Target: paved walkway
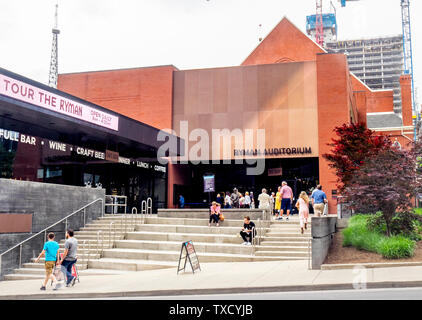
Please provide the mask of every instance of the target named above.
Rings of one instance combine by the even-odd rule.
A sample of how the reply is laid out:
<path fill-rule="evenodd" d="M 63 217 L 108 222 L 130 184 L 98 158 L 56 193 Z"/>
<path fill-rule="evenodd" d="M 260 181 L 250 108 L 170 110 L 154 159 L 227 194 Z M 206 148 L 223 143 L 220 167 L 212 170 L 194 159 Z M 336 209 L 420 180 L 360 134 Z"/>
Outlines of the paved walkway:
<path fill-rule="evenodd" d="M 352 269 L 334 270 L 308 270 L 307 261 L 275 261 L 271 262 L 212 263 L 201 264 L 201 271 L 194 274 L 188 272 L 177 275 L 176 269 L 167 269 L 137 272 L 119 275 L 97 276 L 89 276 L 81 278 L 81 282 L 70 288 L 64 287 L 54 292 L 51 286 L 47 287 L 47 292 L 40 291 L 41 280 L 0 281 L 0 299 L 39 299 L 86 298 L 146 296 L 225 293 L 254 292 L 291 291 L 336 289 L 353 289 L 353 284 L 359 286 L 362 280 L 366 280 L 367 288 L 413 287 L 418 286 L 422 287 L 422 267 L 401 267 L 368 269 L 358 272 Z"/>

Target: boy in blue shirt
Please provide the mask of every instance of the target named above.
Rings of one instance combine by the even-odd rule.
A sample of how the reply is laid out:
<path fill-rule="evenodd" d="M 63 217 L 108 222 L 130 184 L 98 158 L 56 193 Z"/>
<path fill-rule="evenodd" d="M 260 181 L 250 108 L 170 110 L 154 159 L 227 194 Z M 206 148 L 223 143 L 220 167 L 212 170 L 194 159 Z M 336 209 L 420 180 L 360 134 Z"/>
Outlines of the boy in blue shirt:
<path fill-rule="evenodd" d="M 59 252 L 59 245 L 55 240 L 54 242 L 55 237 L 54 233 L 48 233 L 48 241 L 44 245 L 43 250 L 35 261 L 36 264 L 45 253 L 45 265 L 46 277 L 42 286 L 39 290 L 46 290 L 46 285 L 49 279 L 51 279 L 54 285 L 53 290 L 56 290 L 60 287 L 53 273 L 54 266 L 59 264 L 60 259 Z"/>

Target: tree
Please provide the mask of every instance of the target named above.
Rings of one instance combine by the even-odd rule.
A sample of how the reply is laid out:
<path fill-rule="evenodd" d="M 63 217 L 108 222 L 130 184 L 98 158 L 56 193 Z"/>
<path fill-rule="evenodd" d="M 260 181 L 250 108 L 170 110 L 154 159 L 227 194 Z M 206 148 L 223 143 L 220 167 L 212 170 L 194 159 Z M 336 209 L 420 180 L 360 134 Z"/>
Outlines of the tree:
<path fill-rule="evenodd" d="M 394 147 L 382 150 L 374 156 L 366 160 L 366 163 L 361 166 L 359 170 L 355 171 L 348 184 L 345 189 L 345 193 L 353 209 L 361 207 L 372 208 L 374 212 L 381 211 L 387 227 L 387 235 L 391 236 L 391 222 L 393 217 L 397 211 L 405 211 L 412 206 L 411 200 L 417 190 L 421 189 L 421 182 L 420 175 L 416 169 L 416 154 L 412 151 L 400 150 Z"/>
<path fill-rule="evenodd" d="M 366 128 L 366 124 L 360 123 L 355 124 L 344 124 L 334 129 L 334 130 L 339 139 L 332 139 L 332 143 L 327 144 L 332 147 L 331 152 L 322 156 L 329 161 L 329 166 L 335 170 L 338 178 L 337 187 L 342 193 L 355 173 L 367 160 L 376 155 L 383 150 L 387 150 L 391 148 L 391 140 L 386 136 L 376 135 L 375 131 Z"/>

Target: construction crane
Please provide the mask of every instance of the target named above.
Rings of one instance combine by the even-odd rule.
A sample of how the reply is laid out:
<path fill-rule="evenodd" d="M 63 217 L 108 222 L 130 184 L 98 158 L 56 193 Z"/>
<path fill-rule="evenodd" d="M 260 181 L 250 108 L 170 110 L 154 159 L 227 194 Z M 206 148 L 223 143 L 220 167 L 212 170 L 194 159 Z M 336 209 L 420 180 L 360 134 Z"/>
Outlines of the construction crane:
<path fill-rule="evenodd" d="M 412 104 L 413 118 L 419 121 L 420 119 L 420 115 L 415 105 L 414 80 L 413 66 L 412 47 L 411 33 L 410 16 L 410 0 L 401 0 L 401 11 L 402 21 L 403 43 L 404 71 L 404 74 L 411 75 Z M 414 139 L 417 139 L 416 127 L 417 123 L 414 122 Z"/>
<path fill-rule="evenodd" d="M 324 45 L 324 34 L 323 27 L 322 8 L 322 0 L 316 0 L 316 19 L 315 23 L 316 33 L 316 41 L 322 48 Z"/>
<path fill-rule="evenodd" d="M 341 4 L 342 7 L 345 7 L 346 6 L 346 2 L 349 1 L 360 1 L 358 0 L 339 0 Z"/>

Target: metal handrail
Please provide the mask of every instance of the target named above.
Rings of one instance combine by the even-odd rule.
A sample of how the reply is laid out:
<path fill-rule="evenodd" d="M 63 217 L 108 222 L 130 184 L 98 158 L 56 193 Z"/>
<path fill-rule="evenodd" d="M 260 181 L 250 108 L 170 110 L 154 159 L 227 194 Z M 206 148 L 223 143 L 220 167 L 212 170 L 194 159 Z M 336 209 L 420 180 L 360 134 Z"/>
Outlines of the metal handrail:
<path fill-rule="evenodd" d="M 40 231 L 34 235 L 28 238 L 16 245 L 11 248 L 0 254 L 0 258 L 5 254 L 20 246 L 21 246 L 30 240 L 44 232 L 45 234 L 48 229 L 50 229 L 55 226 L 64 221 L 66 221 L 66 225 L 67 223 L 67 219 L 85 209 L 91 205 L 99 201 L 103 203 L 104 200 L 101 198 L 99 198 L 84 206 L 68 215 L 57 222 Z M 104 206 L 102 206 L 102 216 L 104 216 Z"/>
<path fill-rule="evenodd" d="M 312 239 L 309 239 L 308 242 L 308 270 L 312 270 L 311 259 L 311 243 Z"/>
<path fill-rule="evenodd" d="M 144 200 L 141 202 L 141 212 L 142 214 L 146 214 L 147 212 L 147 202 L 148 201 Z"/>
<path fill-rule="evenodd" d="M 152 214 L 152 198 L 150 197 L 148 197 L 146 201 L 147 207 L 146 205 L 147 213 L 147 214 L 150 213 L 148 214 Z"/>
<path fill-rule="evenodd" d="M 107 195 L 105 196 L 114 199 L 124 199 L 124 203 L 105 203 L 105 207 L 124 207 L 124 213 L 126 213 L 127 203 L 127 196 L 108 195 Z M 111 214 L 115 214 L 114 209 L 113 209 L 111 213 Z"/>

